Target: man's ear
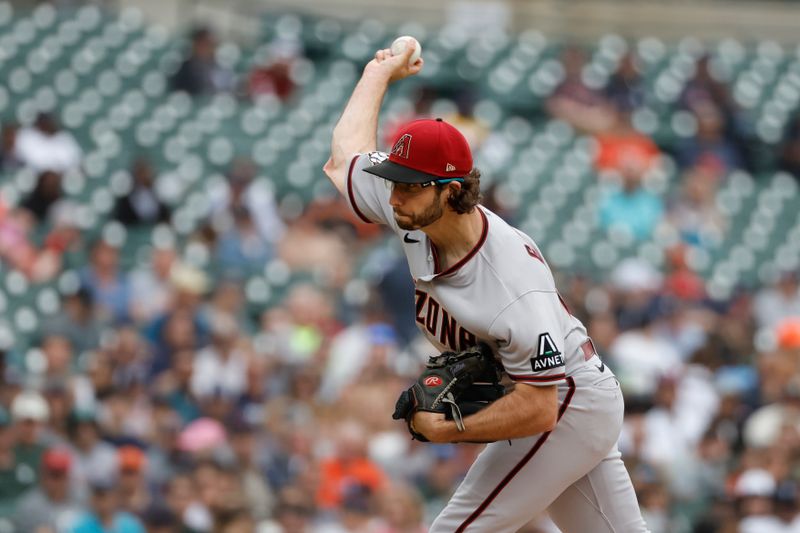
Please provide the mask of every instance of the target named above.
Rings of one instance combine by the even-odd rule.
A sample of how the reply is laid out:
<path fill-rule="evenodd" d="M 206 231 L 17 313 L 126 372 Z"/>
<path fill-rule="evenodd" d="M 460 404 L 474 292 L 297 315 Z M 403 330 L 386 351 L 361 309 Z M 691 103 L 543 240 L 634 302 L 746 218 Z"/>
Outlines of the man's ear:
<path fill-rule="evenodd" d="M 462 186 L 461 182 L 455 181 L 448 183 L 448 198 L 452 197 L 452 195 L 457 193 L 461 191 L 460 190 Z"/>

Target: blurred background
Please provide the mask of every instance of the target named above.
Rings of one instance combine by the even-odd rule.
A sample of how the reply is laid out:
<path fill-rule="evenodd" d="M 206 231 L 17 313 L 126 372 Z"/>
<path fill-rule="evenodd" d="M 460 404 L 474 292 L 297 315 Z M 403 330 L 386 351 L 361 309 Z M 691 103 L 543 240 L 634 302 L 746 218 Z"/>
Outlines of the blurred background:
<path fill-rule="evenodd" d="M 396 398 L 432 351 L 415 329 L 410 275 L 398 243 L 379 227 L 361 225 L 322 174 L 332 129 L 365 63 L 400 34 L 419 38 L 426 64 L 421 75 L 391 87 L 382 114 L 380 145 L 385 150 L 398 124 L 416 117 L 444 117 L 468 136 L 484 178 L 485 205 L 535 238 L 553 269 L 563 296 L 624 386 L 627 418 L 619 444 L 653 533 L 799 533 L 800 373 L 800 46 L 798 2 L 646 1 L 371 2 L 367 1 L 123 1 L 0 2 L 0 532 L 98 532 L 110 522 L 117 532 L 420 533 L 442 508 L 481 446 L 418 444 L 390 416 Z M 528 533 L 557 533 L 544 516 L 522 530 Z"/>

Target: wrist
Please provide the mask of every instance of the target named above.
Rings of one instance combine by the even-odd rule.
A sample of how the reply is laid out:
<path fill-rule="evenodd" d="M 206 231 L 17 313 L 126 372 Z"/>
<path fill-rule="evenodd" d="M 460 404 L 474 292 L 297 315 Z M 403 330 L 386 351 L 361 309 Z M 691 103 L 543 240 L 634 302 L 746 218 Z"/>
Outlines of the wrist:
<path fill-rule="evenodd" d="M 386 69 L 376 68 L 371 68 L 369 63 L 364 70 L 362 76 L 362 80 L 371 83 L 383 84 L 384 86 L 388 86 L 391 80 L 392 73 L 387 71 Z"/>
<path fill-rule="evenodd" d="M 461 438 L 462 432 L 459 432 L 455 422 L 451 420 L 447 420 L 443 418 L 438 423 L 435 428 L 436 436 L 436 442 L 447 443 L 458 442 Z"/>

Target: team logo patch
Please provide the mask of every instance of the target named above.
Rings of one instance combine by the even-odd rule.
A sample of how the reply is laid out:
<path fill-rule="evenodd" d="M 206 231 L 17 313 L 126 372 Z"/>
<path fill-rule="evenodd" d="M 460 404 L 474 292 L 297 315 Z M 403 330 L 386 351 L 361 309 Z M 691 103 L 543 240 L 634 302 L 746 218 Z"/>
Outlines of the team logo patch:
<path fill-rule="evenodd" d="M 412 136 L 409 134 L 404 134 L 395 144 L 391 151 L 392 155 L 406 159 L 410 158 L 409 157 L 409 153 Z"/>
<path fill-rule="evenodd" d="M 557 368 L 564 365 L 564 361 L 561 352 L 558 351 L 556 346 L 549 333 L 544 333 L 539 336 L 537 357 L 531 359 L 531 365 L 534 372 Z"/>
<path fill-rule="evenodd" d="M 434 387 L 439 386 L 442 384 L 442 379 L 438 376 L 427 376 L 423 382 L 426 386 L 430 387 Z"/>

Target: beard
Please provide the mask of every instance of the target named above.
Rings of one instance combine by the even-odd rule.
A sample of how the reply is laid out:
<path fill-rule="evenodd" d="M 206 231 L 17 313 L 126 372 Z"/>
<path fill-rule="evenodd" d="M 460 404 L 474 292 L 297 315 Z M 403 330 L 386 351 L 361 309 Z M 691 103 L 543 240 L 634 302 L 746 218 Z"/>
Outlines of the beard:
<path fill-rule="evenodd" d="M 443 215 L 444 210 L 440 202 L 440 197 L 441 193 L 439 193 L 429 206 L 424 209 L 421 213 L 410 215 L 398 215 L 397 211 L 394 214 L 395 221 L 401 229 L 409 231 L 417 230 L 427 226 L 437 221 Z"/>

